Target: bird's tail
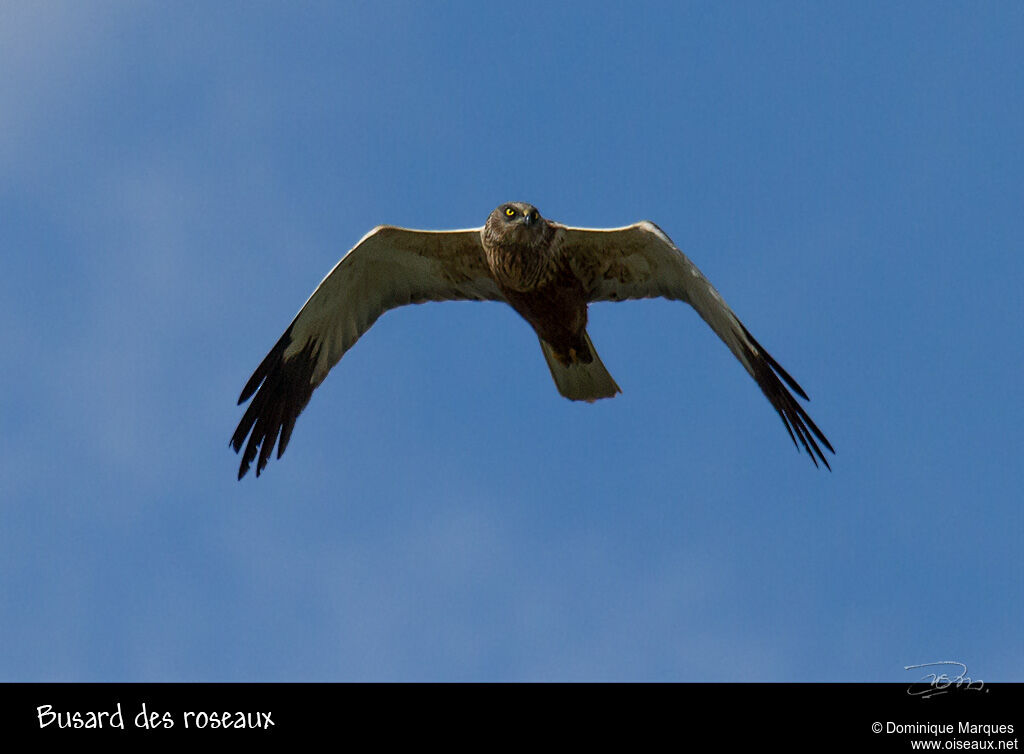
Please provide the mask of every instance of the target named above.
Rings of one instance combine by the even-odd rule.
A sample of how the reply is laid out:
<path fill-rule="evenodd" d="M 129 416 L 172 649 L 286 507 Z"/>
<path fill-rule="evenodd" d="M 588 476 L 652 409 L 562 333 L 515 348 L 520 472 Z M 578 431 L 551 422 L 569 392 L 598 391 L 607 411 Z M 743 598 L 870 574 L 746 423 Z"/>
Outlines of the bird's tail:
<path fill-rule="evenodd" d="M 568 354 L 559 354 L 544 340 L 540 338 L 540 344 L 555 383 L 560 393 L 571 400 L 593 402 L 599 399 L 612 397 L 622 391 L 603 364 L 588 334 L 584 331 L 583 340 L 587 353 L 579 353 L 572 351 Z"/>

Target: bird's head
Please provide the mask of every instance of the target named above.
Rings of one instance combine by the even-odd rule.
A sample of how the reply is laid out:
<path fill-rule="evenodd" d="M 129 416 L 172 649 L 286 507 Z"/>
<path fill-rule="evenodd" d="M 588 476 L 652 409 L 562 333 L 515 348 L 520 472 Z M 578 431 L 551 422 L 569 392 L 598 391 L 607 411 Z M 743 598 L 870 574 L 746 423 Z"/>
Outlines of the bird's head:
<path fill-rule="evenodd" d="M 546 222 L 537 209 L 531 204 L 520 202 L 510 202 L 500 205 L 492 211 L 487 221 L 487 228 L 496 238 L 509 238 L 518 241 L 528 241 L 542 238 L 545 232 Z"/>

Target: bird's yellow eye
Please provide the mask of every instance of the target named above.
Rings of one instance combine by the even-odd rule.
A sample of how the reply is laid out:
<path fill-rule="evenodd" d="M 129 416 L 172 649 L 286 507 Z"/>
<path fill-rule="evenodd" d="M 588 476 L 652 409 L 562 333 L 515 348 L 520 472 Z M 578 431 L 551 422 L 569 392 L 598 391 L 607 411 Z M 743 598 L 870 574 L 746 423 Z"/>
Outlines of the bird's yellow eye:
<path fill-rule="evenodd" d="M 515 216 L 516 212 L 515 211 L 512 207 L 507 207 L 505 210 L 505 214 L 507 217 L 511 217 Z"/>

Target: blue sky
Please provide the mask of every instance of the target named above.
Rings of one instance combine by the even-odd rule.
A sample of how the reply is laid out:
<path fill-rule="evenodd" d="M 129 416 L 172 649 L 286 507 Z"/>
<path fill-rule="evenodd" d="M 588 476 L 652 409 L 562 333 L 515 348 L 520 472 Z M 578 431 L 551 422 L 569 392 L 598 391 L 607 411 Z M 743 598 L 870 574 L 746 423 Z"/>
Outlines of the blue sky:
<path fill-rule="evenodd" d="M 981 680 L 1024 680 L 1024 580 L 1020 481 L 1024 207 L 1024 11 L 1015 3 L 622 3 L 92 3 L 10 3 L 0 7 L 0 243 L 3 249 L 0 403 L 0 592 L 0 680 L 912 680 L 907 664 L 959 659 Z M 500 201 L 529 200 L 550 218 L 576 226 L 614 226 L 651 218 L 699 265 L 746 325 L 813 398 L 807 409 L 837 448 L 830 475 L 796 452 L 769 403 L 728 351 L 687 305 L 658 301 L 593 305 L 589 332 L 624 394 L 588 407 L 559 397 L 530 328 L 502 304 L 436 303 L 387 313 L 329 375 L 298 422 L 286 456 L 239 484 L 228 440 L 239 418 L 238 391 L 320 279 L 354 242 L 379 222 L 423 228 L 477 227 Z"/>

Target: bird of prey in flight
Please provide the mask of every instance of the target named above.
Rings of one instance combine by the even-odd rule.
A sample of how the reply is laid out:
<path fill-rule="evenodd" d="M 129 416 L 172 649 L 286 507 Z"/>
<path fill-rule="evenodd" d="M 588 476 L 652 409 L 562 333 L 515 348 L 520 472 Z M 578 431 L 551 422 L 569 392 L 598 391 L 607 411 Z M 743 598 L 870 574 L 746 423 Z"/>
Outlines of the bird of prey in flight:
<path fill-rule="evenodd" d="M 509 304 L 534 328 L 558 391 L 568 399 L 591 402 L 616 395 L 620 390 L 600 359 L 586 330 L 588 303 L 660 297 L 689 303 L 732 351 L 778 413 L 798 450 L 801 444 L 817 467 L 819 460 L 830 469 L 822 449 L 835 450 L 786 386 L 806 401 L 808 395 L 747 330 L 700 271 L 655 224 L 645 221 L 624 227 L 608 229 L 572 228 L 546 219 L 529 203 L 510 202 L 495 208 L 482 228 L 432 232 L 380 225 L 366 234 L 329 272 L 243 387 L 238 403 L 252 399 L 230 441 L 236 453 L 245 445 L 237 478 L 241 479 L 257 457 L 256 476 L 264 469 L 277 443 L 279 459 L 288 444 L 297 418 L 329 371 L 384 312 L 406 304 L 451 300 L 499 301 Z"/>

